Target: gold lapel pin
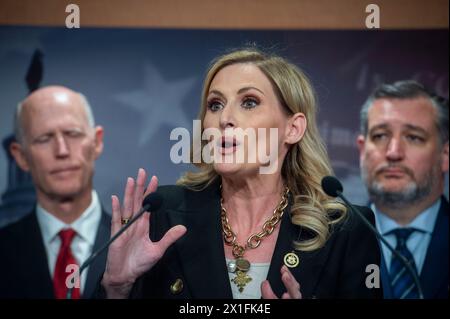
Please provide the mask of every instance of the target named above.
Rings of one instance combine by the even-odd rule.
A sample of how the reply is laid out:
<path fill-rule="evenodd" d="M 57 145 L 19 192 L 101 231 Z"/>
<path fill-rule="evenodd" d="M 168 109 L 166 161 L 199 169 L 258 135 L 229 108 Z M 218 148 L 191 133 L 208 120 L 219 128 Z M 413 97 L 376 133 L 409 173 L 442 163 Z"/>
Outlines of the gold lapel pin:
<path fill-rule="evenodd" d="M 179 294 L 183 289 L 184 285 L 182 280 L 178 278 L 179 279 L 176 279 L 174 283 L 170 286 L 170 290 L 172 294 Z"/>
<path fill-rule="evenodd" d="M 290 252 L 284 255 L 284 263 L 286 266 L 290 268 L 294 268 L 298 266 L 299 264 L 299 259 L 298 255 L 294 252 Z"/>

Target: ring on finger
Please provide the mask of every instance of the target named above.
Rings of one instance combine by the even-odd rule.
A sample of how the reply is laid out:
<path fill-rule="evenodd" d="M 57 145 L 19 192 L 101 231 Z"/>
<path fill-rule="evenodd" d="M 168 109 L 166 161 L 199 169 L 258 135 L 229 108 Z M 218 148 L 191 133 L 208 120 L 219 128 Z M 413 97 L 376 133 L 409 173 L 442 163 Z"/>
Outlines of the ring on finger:
<path fill-rule="evenodd" d="M 128 222 L 132 219 L 130 218 L 121 218 L 121 224 L 124 225 L 128 224 Z"/>

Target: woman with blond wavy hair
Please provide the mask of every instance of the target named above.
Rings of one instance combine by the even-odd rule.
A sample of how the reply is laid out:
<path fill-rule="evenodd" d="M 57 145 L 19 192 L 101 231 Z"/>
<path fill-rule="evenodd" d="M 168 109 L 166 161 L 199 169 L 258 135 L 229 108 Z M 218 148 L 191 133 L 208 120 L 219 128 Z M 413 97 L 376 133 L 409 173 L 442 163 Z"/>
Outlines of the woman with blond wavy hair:
<path fill-rule="evenodd" d="M 316 124 L 316 104 L 314 92 L 308 79 L 296 66 L 279 57 L 250 48 L 231 52 L 219 57 L 211 64 L 205 79 L 199 116 L 203 132 L 214 130 L 220 133 L 203 142 L 204 148 L 212 145 L 213 161 L 200 161 L 197 171 L 185 174 L 176 185 L 159 187 L 158 192 L 163 196 L 163 205 L 157 213 L 144 215 L 109 247 L 106 270 L 102 282 L 102 290 L 107 298 L 291 298 L 379 298 L 382 290 L 366 288 L 366 266 L 379 263 L 380 257 L 376 239 L 367 231 L 359 220 L 347 213 L 345 206 L 325 194 L 321 188 L 321 178 L 333 173 Z M 141 208 L 142 197 L 157 190 L 157 179 L 154 175 L 145 189 L 146 173 L 141 168 L 136 179 L 128 178 L 122 208 L 117 197 L 112 197 L 113 216 L 112 236 Z M 261 169 L 271 164 L 259 158 L 254 161 L 248 159 L 264 145 L 276 162 L 271 173 L 262 173 Z M 256 143 L 250 143 L 248 137 L 233 133 L 239 130 L 257 130 Z M 372 212 L 364 207 L 360 209 L 373 221 Z M 236 161 L 238 151 L 243 154 L 244 161 Z"/>

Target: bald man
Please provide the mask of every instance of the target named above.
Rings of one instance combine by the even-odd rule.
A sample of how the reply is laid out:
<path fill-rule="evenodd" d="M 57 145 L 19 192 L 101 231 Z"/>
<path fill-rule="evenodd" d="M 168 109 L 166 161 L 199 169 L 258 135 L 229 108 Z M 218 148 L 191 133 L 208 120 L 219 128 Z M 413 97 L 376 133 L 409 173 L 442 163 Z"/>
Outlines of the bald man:
<path fill-rule="evenodd" d="M 73 287 L 73 298 L 90 298 L 100 277 L 103 272 L 106 259 L 105 255 L 101 256 L 78 278 L 76 270 L 98 247 L 110 238 L 110 217 L 102 210 L 97 194 L 93 188 L 94 163 L 103 151 L 103 128 L 95 125 L 91 109 L 84 95 L 60 86 L 48 86 L 35 91 L 17 106 L 15 121 L 15 130 L 16 142 L 11 144 L 10 150 L 19 167 L 30 173 L 36 189 L 37 203 L 33 213 L 0 231 L 0 297 L 15 298 L 64 298 L 68 288 Z"/>

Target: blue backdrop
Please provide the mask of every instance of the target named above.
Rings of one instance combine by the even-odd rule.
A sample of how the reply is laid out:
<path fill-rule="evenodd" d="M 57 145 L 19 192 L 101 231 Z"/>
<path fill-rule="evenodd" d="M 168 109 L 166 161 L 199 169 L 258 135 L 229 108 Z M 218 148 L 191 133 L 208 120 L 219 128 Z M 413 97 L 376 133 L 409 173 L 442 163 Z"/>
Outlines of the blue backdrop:
<path fill-rule="evenodd" d="M 448 97 L 448 30 L 408 31 L 236 31 L 170 30 L 148 29 L 103 29 L 87 28 L 77 29 L 22 27 L 5 27 L 0 27 L 0 139 L 6 138 L 12 131 L 12 120 L 16 104 L 28 94 L 24 79 L 33 51 L 38 48 L 44 53 L 44 76 L 42 85 L 61 84 L 85 94 L 91 103 L 97 123 L 105 128 L 105 149 L 96 166 L 95 186 L 106 208 L 110 210 L 110 194 L 121 194 L 127 176 L 134 176 L 139 167 L 144 167 L 152 174 L 159 176 L 161 184 L 174 183 L 183 171 L 190 169 L 189 165 L 173 165 L 169 156 L 171 146 L 176 142 L 169 140 L 170 130 L 180 126 L 192 129 L 192 120 L 196 117 L 200 101 L 201 84 L 208 64 L 212 58 L 228 49 L 255 43 L 263 48 L 276 51 L 300 66 L 310 77 L 317 91 L 320 105 L 319 124 L 337 174 L 344 182 L 346 192 L 355 203 L 365 204 L 367 197 L 359 176 L 358 153 L 355 142 L 359 127 L 359 108 L 375 84 L 409 78 L 418 80 L 436 90 L 439 94 Z M 6 153 L 0 154 L 0 191 L 3 195 L 3 209 L 12 185 Z M 6 215 L 0 208 L 0 226 L 18 215 Z"/>

